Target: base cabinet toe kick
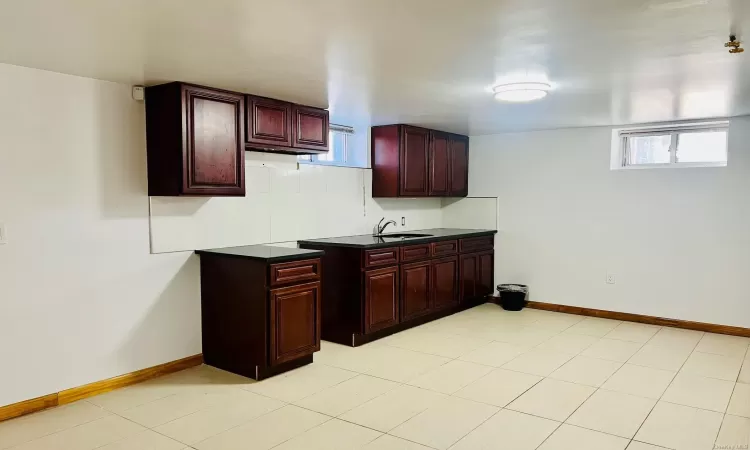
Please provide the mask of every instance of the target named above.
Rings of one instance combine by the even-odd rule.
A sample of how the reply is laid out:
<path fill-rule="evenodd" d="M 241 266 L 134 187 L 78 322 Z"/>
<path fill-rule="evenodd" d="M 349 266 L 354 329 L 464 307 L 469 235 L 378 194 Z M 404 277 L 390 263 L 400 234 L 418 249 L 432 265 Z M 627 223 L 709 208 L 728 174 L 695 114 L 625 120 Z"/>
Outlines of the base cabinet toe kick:
<path fill-rule="evenodd" d="M 322 289 L 322 339 L 350 346 L 358 346 L 386 336 L 481 304 L 493 293 L 494 259 L 494 230 L 469 237 L 437 238 L 433 241 L 421 239 L 419 243 L 404 242 L 375 248 L 339 245 L 327 242 L 299 241 L 299 247 L 304 249 L 323 250 L 322 269 L 326 276 Z"/>

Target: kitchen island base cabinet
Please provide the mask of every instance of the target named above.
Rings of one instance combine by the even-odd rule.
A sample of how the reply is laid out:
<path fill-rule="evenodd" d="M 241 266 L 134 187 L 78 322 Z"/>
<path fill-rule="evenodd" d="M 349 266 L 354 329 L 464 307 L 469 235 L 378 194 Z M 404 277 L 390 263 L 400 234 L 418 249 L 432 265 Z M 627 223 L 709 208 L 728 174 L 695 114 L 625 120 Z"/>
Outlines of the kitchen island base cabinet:
<path fill-rule="evenodd" d="M 346 345 L 358 346 L 389 335 L 481 304 L 492 291 L 494 230 L 441 230 L 444 236 L 410 241 L 356 245 L 350 242 L 370 239 L 358 236 L 342 238 L 339 245 L 334 238 L 298 242 L 301 249 L 323 250 L 322 269 L 328 276 L 323 286 L 321 307 L 323 314 L 322 339 Z M 468 236 L 463 238 L 459 231 L 467 232 Z M 432 230 L 423 230 L 427 235 Z"/>
<path fill-rule="evenodd" d="M 312 354 L 320 349 L 321 331 L 321 309 L 320 252 L 312 253 L 314 260 L 297 248 L 304 259 L 273 261 L 246 258 L 233 254 L 220 254 L 233 249 L 218 249 L 214 251 L 199 251 L 200 258 L 203 356 L 206 364 L 253 379 L 259 380 L 312 362 Z"/>

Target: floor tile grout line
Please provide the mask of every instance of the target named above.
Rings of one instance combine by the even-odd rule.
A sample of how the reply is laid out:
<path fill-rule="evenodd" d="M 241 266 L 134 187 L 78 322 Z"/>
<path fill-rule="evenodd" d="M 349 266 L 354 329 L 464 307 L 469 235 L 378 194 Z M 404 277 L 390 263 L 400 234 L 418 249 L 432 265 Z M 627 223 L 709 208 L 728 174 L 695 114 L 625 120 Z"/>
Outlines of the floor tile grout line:
<path fill-rule="evenodd" d="M 94 419 L 83 422 L 67 428 L 42 435 L 26 441 L 17 443 L 3 450 L 12 450 L 22 445 L 50 436 L 85 425 L 115 414 L 112 412 L 100 406 L 90 403 L 85 399 L 81 401 L 89 404 L 94 407 L 98 408 L 109 414 L 107 415 L 101 416 Z M 46 411 L 51 411 L 68 406 L 69 405 L 60 405 L 49 409 L 38 412 L 42 413 Z M 34 413 L 29 415 L 18 417 L 16 419 L 21 419 L 34 417 Z M 76 402 L 69 404 L 70 406 Z M 11 423 L 10 421 L 4 423 Z"/>
<path fill-rule="evenodd" d="M 640 431 L 645 424 L 648 420 L 651 415 L 658 404 L 663 401 L 662 399 L 671 385 L 674 381 L 674 380 L 682 369 L 689 358 L 689 356 L 682 364 L 679 369 L 672 378 L 670 382 L 666 387 L 654 404 L 654 405 L 641 423 L 641 424 L 636 431 L 633 437 L 633 441 L 637 437 Z M 700 341 L 693 346 L 693 351 L 698 345 Z"/>

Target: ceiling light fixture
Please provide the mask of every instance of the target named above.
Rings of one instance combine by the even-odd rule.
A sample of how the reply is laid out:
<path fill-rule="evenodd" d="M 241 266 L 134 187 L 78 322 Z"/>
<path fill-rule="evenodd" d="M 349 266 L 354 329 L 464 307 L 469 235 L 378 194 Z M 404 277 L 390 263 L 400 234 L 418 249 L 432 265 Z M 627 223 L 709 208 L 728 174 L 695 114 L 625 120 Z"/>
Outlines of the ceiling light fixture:
<path fill-rule="evenodd" d="M 541 99 L 545 97 L 551 88 L 550 84 L 542 82 L 518 82 L 514 83 L 502 84 L 493 87 L 494 96 L 496 100 L 508 102 L 529 102 Z"/>

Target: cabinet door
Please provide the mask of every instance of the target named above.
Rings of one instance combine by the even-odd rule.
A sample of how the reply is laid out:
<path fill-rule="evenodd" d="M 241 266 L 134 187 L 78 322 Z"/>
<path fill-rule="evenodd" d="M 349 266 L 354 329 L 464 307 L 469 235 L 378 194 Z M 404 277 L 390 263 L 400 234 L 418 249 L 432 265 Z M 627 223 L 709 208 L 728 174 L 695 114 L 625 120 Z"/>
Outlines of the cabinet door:
<path fill-rule="evenodd" d="M 477 255 L 479 273 L 477 279 L 477 296 L 483 297 L 492 294 L 494 291 L 494 252 L 488 252 Z"/>
<path fill-rule="evenodd" d="M 245 195 L 244 177 L 244 130 L 241 122 L 244 105 L 243 95 L 197 87 L 184 84 L 181 88 L 185 110 L 183 117 L 184 140 L 183 147 L 183 172 L 182 195 Z"/>
<path fill-rule="evenodd" d="M 429 134 L 428 130 L 406 126 L 402 127 L 400 162 L 400 196 L 415 197 L 424 196 L 428 195 L 428 188 Z"/>
<path fill-rule="evenodd" d="M 365 332 L 370 333 L 399 323 L 399 270 L 398 266 L 394 266 L 382 269 L 364 271 L 365 308 Z"/>
<path fill-rule="evenodd" d="M 292 109 L 293 111 L 292 121 L 293 135 L 293 141 L 292 146 L 296 148 L 315 150 L 326 152 L 329 150 L 329 112 L 326 110 L 298 105 L 294 105 Z"/>
<path fill-rule="evenodd" d="M 429 196 L 447 196 L 450 192 L 450 186 L 449 182 L 450 176 L 450 161 L 449 140 L 447 134 L 433 131 L 430 137 L 429 168 Z"/>
<path fill-rule="evenodd" d="M 431 263 L 428 261 L 420 263 L 404 265 L 401 268 L 401 322 L 406 321 L 421 316 L 431 311 L 430 283 Z"/>
<path fill-rule="evenodd" d="M 450 156 L 450 195 L 454 197 L 464 197 L 468 195 L 468 138 L 463 136 L 458 136 L 452 135 L 449 140 Z"/>
<path fill-rule="evenodd" d="M 247 107 L 246 120 L 246 135 L 248 143 L 263 146 L 284 146 L 289 147 L 293 144 L 291 135 L 292 127 L 292 104 L 268 98 L 252 96 L 246 96 Z"/>
<path fill-rule="evenodd" d="M 458 282 L 458 257 L 452 257 L 433 261 L 432 262 L 431 274 L 432 278 L 431 286 L 432 294 L 432 308 L 436 310 L 454 306 L 459 303 Z"/>
<path fill-rule="evenodd" d="M 459 268 L 460 298 L 460 302 L 464 302 L 472 299 L 476 297 L 476 291 L 477 279 L 479 275 L 478 259 L 476 255 L 461 255 L 459 261 L 460 261 Z"/>
<path fill-rule="evenodd" d="M 320 282 L 300 285 L 270 290 L 270 338 L 269 365 L 275 365 L 311 354 L 316 351 L 320 350 L 320 309 L 321 299 Z"/>

